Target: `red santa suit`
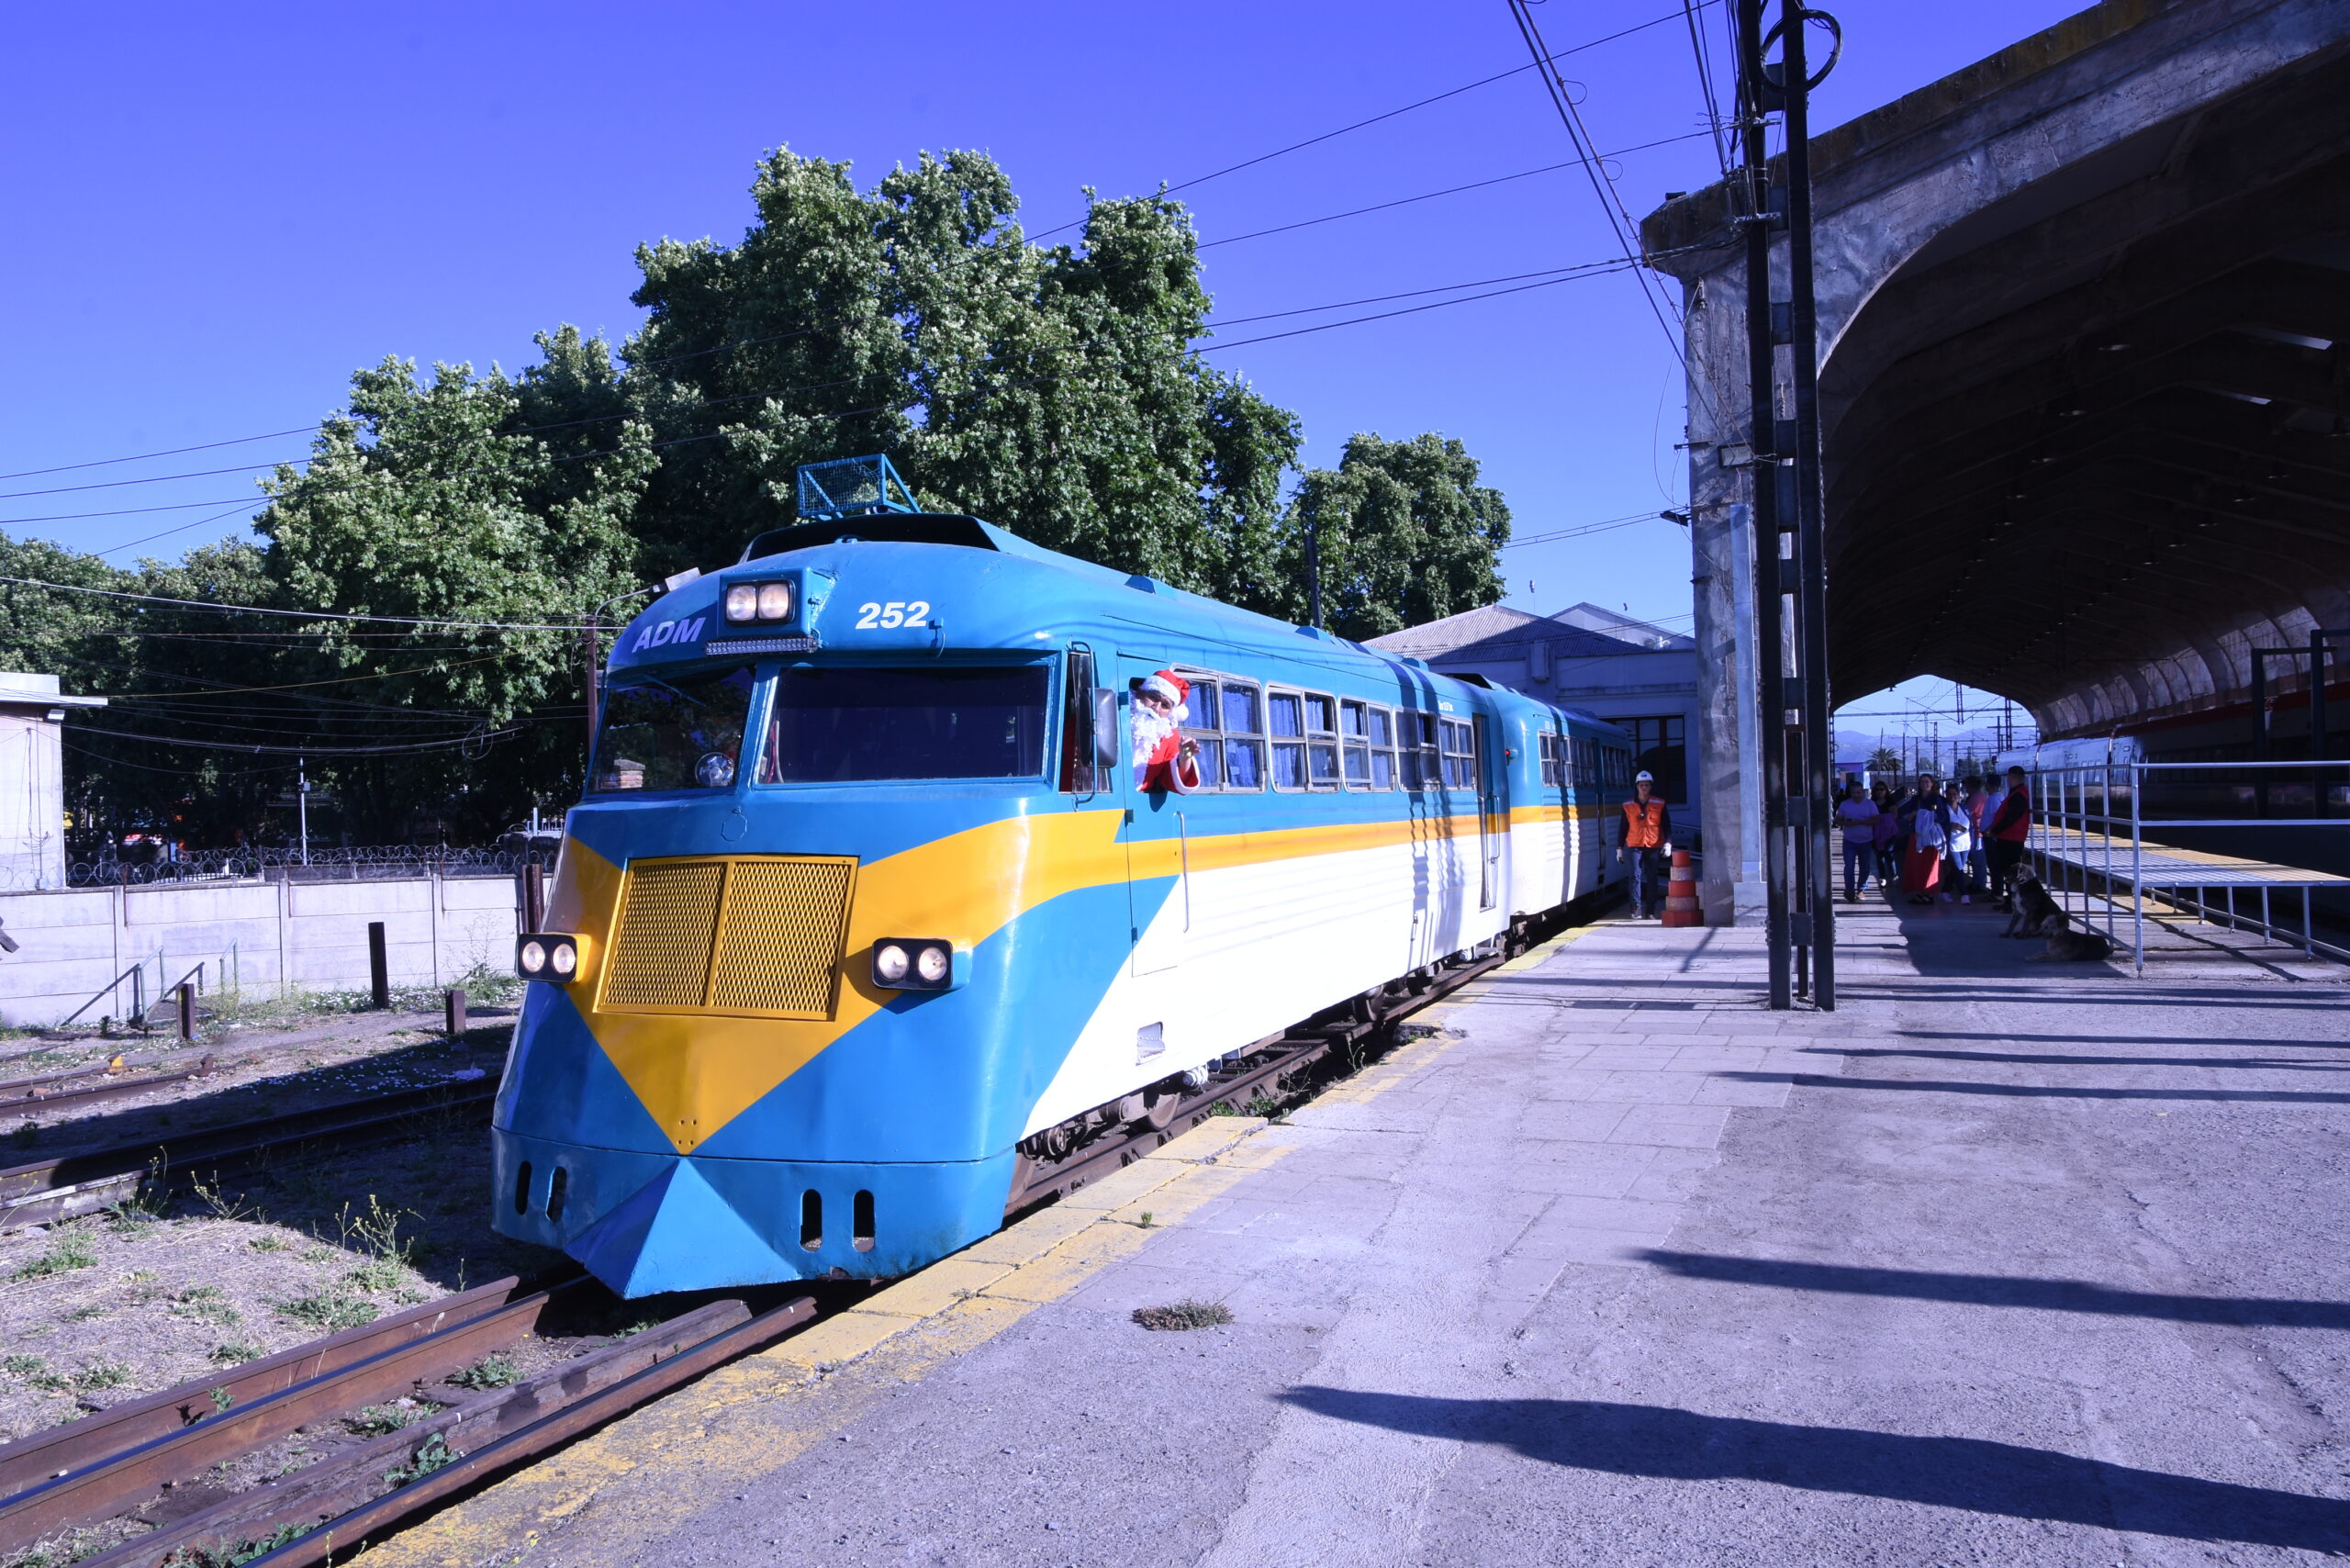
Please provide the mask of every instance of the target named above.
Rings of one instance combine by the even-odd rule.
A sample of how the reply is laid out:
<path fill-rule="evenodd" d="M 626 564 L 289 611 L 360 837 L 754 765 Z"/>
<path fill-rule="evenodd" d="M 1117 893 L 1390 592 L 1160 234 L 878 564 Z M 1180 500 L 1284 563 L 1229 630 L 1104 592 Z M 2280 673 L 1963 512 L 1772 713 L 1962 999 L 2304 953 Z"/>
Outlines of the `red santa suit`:
<path fill-rule="evenodd" d="M 1187 714 L 1188 682 L 1170 671 L 1161 670 L 1145 679 L 1133 705 L 1131 722 L 1136 785 L 1138 790 L 1188 794 L 1197 790 L 1201 783 L 1196 756 L 1182 756 L 1181 726 Z M 1163 715 L 1140 699 L 1145 691 L 1172 705 Z"/>

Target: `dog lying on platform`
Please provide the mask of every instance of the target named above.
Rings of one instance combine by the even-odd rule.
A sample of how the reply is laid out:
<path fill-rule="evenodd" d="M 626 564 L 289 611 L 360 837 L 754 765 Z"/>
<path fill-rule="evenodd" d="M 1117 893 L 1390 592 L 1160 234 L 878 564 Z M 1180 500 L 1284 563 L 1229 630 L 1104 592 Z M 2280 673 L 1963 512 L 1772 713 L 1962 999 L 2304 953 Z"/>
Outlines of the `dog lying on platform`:
<path fill-rule="evenodd" d="M 2018 867 L 2013 875 L 2010 894 L 2011 918 L 2002 935 L 2009 937 L 2031 937 L 2045 935 L 2050 922 L 2065 918 L 2057 903 L 2036 876 L 2027 868 Z"/>
<path fill-rule="evenodd" d="M 2046 927 L 2047 946 L 2043 952 L 2027 956 L 2026 961 L 2043 962 L 2094 961 L 2109 958 L 2112 950 L 2110 941 L 2102 934 L 2093 931 L 2073 931 L 2067 915 L 2059 911 L 2050 916 Z"/>

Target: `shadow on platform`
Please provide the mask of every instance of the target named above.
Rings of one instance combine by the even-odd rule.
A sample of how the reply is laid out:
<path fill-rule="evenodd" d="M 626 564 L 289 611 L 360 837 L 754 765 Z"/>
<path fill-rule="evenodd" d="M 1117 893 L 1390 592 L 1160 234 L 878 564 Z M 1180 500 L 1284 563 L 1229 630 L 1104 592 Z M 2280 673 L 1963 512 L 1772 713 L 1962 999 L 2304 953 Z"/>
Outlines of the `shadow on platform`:
<path fill-rule="evenodd" d="M 2305 1299 L 2201 1296 L 2121 1290 L 2080 1281 L 1897 1270 L 1651 1249 L 1642 1254 L 1644 1260 L 1680 1277 L 1784 1289 L 2244 1327 L 2350 1329 L 2350 1304 Z"/>
<path fill-rule="evenodd" d="M 1626 1476 L 1693 1481 L 1751 1481 L 2002 1516 L 2203 1540 L 2222 1540 L 2325 1552 L 2350 1550 L 2350 1502 L 2132 1468 L 2033 1448 L 1966 1438 L 1919 1436 L 1710 1416 L 1673 1409 L 1597 1401 L 1453 1399 L 1355 1391 L 1305 1384 L 1285 1394 L 1287 1403 L 1326 1417 L 1427 1437 L 1505 1445 L 1538 1462 Z"/>

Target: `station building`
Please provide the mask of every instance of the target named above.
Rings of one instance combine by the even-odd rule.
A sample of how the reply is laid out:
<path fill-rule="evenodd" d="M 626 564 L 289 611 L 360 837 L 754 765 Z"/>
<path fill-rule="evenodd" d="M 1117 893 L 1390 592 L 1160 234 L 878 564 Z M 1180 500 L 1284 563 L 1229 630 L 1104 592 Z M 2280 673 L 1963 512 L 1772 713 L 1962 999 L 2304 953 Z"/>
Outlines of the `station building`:
<path fill-rule="evenodd" d="M 1501 605 L 1483 607 L 1370 640 L 1369 646 L 1417 658 L 1449 676 L 1469 675 L 1615 722 L 1633 736 L 1637 767 L 1653 772 L 1681 835 L 1692 835 L 1699 826 L 1703 792 L 1689 745 L 1696 732 L 1698 682 L 1694 639 L 1584 602 L 1545 617 Z"/>

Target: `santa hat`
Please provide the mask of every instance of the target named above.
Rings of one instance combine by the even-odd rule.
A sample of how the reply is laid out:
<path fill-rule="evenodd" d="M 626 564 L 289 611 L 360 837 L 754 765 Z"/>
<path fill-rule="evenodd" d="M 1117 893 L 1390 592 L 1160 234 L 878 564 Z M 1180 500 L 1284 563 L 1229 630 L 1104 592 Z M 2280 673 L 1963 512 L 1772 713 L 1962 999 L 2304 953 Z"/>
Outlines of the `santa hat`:
<path fill-rule="evenodd" d="M 1158 698 L 1172 706 L 1181 706 L 1188 696 L 1189 683 L 1182 678 L 1169 670 L 1159 670 L 1141 682 L 1141 690 Z"/>

